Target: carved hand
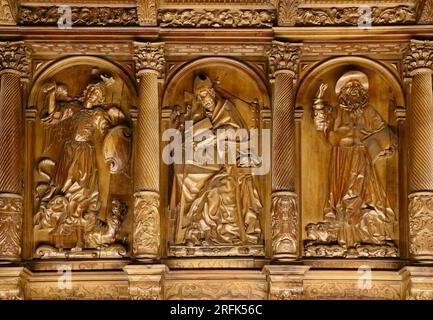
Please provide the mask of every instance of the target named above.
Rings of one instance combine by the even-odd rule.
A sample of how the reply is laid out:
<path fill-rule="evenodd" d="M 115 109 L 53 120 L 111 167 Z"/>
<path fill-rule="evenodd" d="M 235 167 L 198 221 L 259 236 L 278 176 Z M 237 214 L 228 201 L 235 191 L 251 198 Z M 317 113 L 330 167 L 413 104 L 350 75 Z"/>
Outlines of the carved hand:
<path fill-rule="evenodd" d="M 328 87 L 328 85 L 324 83 L 322 83 L 319 88 L 318 93 L 317 91 L 316 97 L 317 99 L 321 99 L 324 95 L 324 94 L 326 91 Z"/>

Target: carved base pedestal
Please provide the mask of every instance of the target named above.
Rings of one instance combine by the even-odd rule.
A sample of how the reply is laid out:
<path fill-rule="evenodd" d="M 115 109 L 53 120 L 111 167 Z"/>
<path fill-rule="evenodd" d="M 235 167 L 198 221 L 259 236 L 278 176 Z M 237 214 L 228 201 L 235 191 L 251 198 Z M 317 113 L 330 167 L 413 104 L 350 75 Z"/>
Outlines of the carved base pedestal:
<path fill-rule="evenodd" d="M 25 268 L 21 267 L 5 267 L 0 269 L 0 300 L 21 300 L 26 298 L 24 293 L 26 280 L 30 272 Z"/>
<path fill-rule="evenodd" d="M 411 266 L 403 268 L 400 272 L 405 286 L 404 290 L 404 294 L 403 298 L 410 300 L 433 300 L 433 270 L 431 267 L 419 266 Z"/>
<path fill-rule="evenodd" d="M 269 265 L 264 267 L 263 271 L 265 272 L 269 287 L 268 299 L 273 300 L 301 300 L 304 296 L 304 287 L 303 282 L 305 274 L 310 268 L 309 266 L 297 265 Z"/>
<path fill-rule="evenodd" d="M 168 268 L 164 265 L 130 265 L 123 268 L 128 275 L 129 289 L 130 298 L 133 300 L 154 300 L 163 299 L 164 295 L 164 279 L 165 275 L 168 271 Z"/>

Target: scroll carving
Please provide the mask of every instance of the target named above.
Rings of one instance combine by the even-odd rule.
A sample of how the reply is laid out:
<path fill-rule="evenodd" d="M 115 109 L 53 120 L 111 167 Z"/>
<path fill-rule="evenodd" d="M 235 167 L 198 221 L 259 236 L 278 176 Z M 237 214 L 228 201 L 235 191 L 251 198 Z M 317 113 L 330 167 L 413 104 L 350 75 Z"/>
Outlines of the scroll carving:
<path fill-rule="evenodd" d="M 159 206 L 160 208 L 159 194 L 155 192 L 147 192 L 140 192 L 135 195 L 134 214 L 135 225 L 133 239 L 133 251 L 141 254 L 146 253 L 153 254 L 159 250 L 160 242 L 160 227 Z"/>
<path fill-rule="evenodd" d="M 396 149 L 397 141 L 394 134 L 370 103 L 368 94 L 369 84 L 367 76 L 359 71 L 349 71 L 338 80 L 335 88 L 338 98 L 339 106 L 334 108 L 326 104 L 323 99 L 327 87 L 326 83 L 321 85 L 313 104 L 314 114 L 314 123 L 316 130 L 322 132 L 332 147 L 329 169 L 329 189 L 323 211 L 324 221 L 317 223 L 311 223 L 306 226 L 307 238 L 305 245 L 305 256 L 311 256 L 376 257 L 397 255 L 397 250 L 394 243 L 394 233 L 397 219 L 393 209 L 389 205 L 385 192 L 375 168 L 375 164 L 378 159 L 390 157 Z"/>
<path fill-rule="evenodd" d="M 0 194 L 0 258 L 5 257 L 19 257 L 21 253 L 21 240 L 22 232 L 21 228 L 22 224 L 22 197 L 12 194 Z"/>
<path fill-rule="evenodd" d="M 433 193 L 415 193 L 409 196 L 409 205 L 408 210 L 409 214 L 410 240 L 410 252 L 412 255 L 421 256 L 426 255 L 431 256 L 433 253 L 433 225 L 432 221 L 433 217 Z"/>
<path fill-rule="evenodd" d="M 126 250 L 121 239 L 117 238 L 128 209 L 125 203 L 110 194 L 110 180 L 112 176 L 128 172 L 131 153 L 131 132 L 124 113 L 118 107 L 106 104 L 106 89 L 114 84 L 114 79 L 101 75 L 99 82 L 89 84 L 80 98 L 69 97 L 68 87 L 60 83 L 50 82 L 45 85 L 46 107 L 40 117 L 44 129 L 43 154 L 58 154 L 58 158 L 43 157 L 39 160 L 37 168 L 40 179 L 36 187 L 36 197 L 37 209 L 34 218 L 34 231 L 44 236 L 55 246 L 43 245 L 37 249 L 37 254 L 44 258 L 52 257 L 93 256 L 93 252 L 81 252 L 85 249 L 98 250 L 100 256 L 108 257 L 125 256 Z M 67 252 L 63 249 L 72 249 Z"/>
<path fill-rule="evenodd" d="M 276 18 L 275 10 L 263 9 L 242 9 L 238 10 L 224 9 L 202 9 L 198 10 L 194 9 L 160 9 L 158 12 L 158 19 L 160 27 L 198 27 L 233 28 L 247 28 L 272 27 Z"/>
<path fill-rule="evenodd" d="M 320 8 L 302 8 L 298 9 L 297 14 L 296 25 L 358 25 L 363 13 L 362 12 L 359 7 L 344 7 L 340 8 L 328 8 L 324 9 Z M 415 7 L 403 6 L 397 6 L 395 7 L 372 7 L 372 25 L 379 25 L 402 24 L 408 24 L 415 23 L 416 19 Z"/>
<path fill-rule="evenodd" d="M 121 7 L 117 8 L 111 7 L 71 7 L 72 13 L 72 24 L 76 26 L 138 26 L 138 17 L 136 8 Z M 21 6 L 19 10 L 19 23 L 25 25 L 56 25 L 62 14 L 59 10 L 57 6 L 44 7 L 38 6 Z"/>

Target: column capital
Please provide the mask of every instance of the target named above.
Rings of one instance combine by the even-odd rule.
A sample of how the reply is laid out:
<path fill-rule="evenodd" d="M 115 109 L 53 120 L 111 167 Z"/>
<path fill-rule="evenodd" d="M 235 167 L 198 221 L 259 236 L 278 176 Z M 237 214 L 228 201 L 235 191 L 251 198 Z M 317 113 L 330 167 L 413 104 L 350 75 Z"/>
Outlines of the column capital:
<path fill-rule="evenodd" d="M 418 69 L 426 68 L 432 70 L 433 70 L 433 41 L 429 41 L 411 40 L 406 51 L 404 59 L 405 76 L 408 77 L 412 76 L 413 72 Z"/>
<path fill-rule="evenodd" d="M 298 72 L 298 69 L 300 60 L 301 50 L 301 44 L 297 43 L 282 42 L 274 41 L 271 47 L 267 52 L 269 61 L 270 71 L 272 76 L 279 72 L 292 72 L 295 76 Z"/>
<path fill-rule="evenodd" d="M 18 73 L 20 76 L 24 77 L 28 76 L 30 69 L 30 49 L 21 41 L 19 42 L 0 42 L 0 73 L 5 72 L 6 70 Z"/>
<path fill-rule="evenodd" d="M 160 78 L 164 75 L 164 70 L 166 61 L 165 58 L 165 47 L 164 43 L 143 43 L 135 42 L 134 45 L 135 48 L 134 53 L 134 60 L 138 77 L 141 73 L 145 71 L 156 72 Z"/>

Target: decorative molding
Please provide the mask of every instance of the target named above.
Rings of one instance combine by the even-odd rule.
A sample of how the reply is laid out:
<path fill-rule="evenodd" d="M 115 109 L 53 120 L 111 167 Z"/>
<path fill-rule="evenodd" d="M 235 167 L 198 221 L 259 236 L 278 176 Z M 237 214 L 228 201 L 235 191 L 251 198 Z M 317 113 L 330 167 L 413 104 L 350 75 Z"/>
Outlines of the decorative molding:
<path fill-rule="evenodd" d="M 405 76 L 410 76 L 414 70 L 421 68 L 428 68 L 433 69 L 433 41 L 429 41 L 411 40 L 409 45 L 407 49 L 406 56 L 404 60 L 405 72 Z"/>
<path fill-rule="evenodd" d="M 23 77 L 28 76 L 29 72 L 30 58 L 29 60 L 30 52 L 28 47 L 24 45 L 24 42 L 0 42 L 0 70 L 14 70 L 20 73 Z"/>
<path fill-rule="evenodd" d="M 87 55 L 121 56 L 120 55 L 130 56 L 134 53 L 133 46 L 130 42 L 109 42 L 105 43 L 101 42 L 96 43 L 92 42 L 72 42 L 70 41 L 66 42 L 62 41 L 58 42 L 49 41 L 41 41 L 39 42 L 30 42 L 26 43 L 31 49 L 33 55 L 45 55 L 49 56 L 70 55 L 76 54 Z"/>
<path fill-rule="evenodd" d="M 233 299 L 252 300 L 266 300 L 267 286 L 266 282 L 262 281 L 234 280 L 223 279 L 219 280 L 202 280 L 192 279 L 190 280 L 180 280 L 172 281 L 166 280 L 165 285 L 165 299 L 171 300 L 188 299 L 200 300 L 209 299 L 213 300 L 220 299 L 229 300 Z"/>
<path fill-rule="evenodd" d="M 221 44 L 177 44 L 166 44 L 166 56 L 183 56 L 187 55 L 200 56 L 257 56 L 264 57 L 269 49 L 269 45 L 243 44 L 229 44 L 225 45 Z"/>
<path fill-rule="evenodd" d="M 337 25 L 358 25 L 363 18 L 362 7 L 339 7 L 325 8 L 298 8 L 296 16 L 296 25 L 299 26 L 318 25 L 322 26 Z M 416 11 L 413 6 L 399 5 L 401 6 L 389 7 L 381 7 L 371 6 L 372 17 L 371 20 L 372 25 L 384 25 L 407 24 L 416 24 Z"/>
<path fill-rule="evenodd" d="M 269 286 L 268 300 L 298 300 L 303 299 L 304 293 L 304 287 L 303 282 L 305 275 L 310 268 L 309 266 L 283 265 L 268 265 L 263 268 L 263 271 L 266 275 Z"/>
<path fill-rule="evenodd" d="M 276 19 L 276 15 L 275 10 L 271 9 L 204 9 L 158 9 L 158 22 L 161 27 L 190 27 L 205 28 L 209 27 L 218 28 L 251 28 L 272 27 Z"/>
<path fill-rule="evenodd" d="M 22 196 L 11 194 L 0 194 L 0 258 L 7 258 L 18 259 L 21 254 L 22 222 Z"/>
<path fill-rule="evenodd" d="M 202 257 L 223 256 L 254 256 L 256 257 L 265 256 L 264 246 L 260 245 L 250 245 L 248 246 L 216 246 L 202 247 L 174 246 L 170 246 L 168 254 L 169 256 L 178 257 L 191 257 L 198 256 Z"/>
<path fill-rule="evenodd" d="M 137 9 L 138 21 L 140 26 L 156 26 L 157 24 L 157 0 L 137 0 Z"/>
<path fill-rule="evenodd" d="M 164 74 L 165 66 L 165 45 L 162 43 L 141 43 L 135 42 L 135 50 L 134 61 L 136 66 L 137 78 L 141 72 L 145 70 L 153 70 L 157 72 L 161 78 Z"/>
<path fill-rule="evenodd" d="M 427 192 L 423 193 L 417 193 L 409 195 L 409 203 L 408 207 L 409 219 L 409 250 L 411 255 L 422 258 L 424 256 L 429 256 L 430 260 L 433 255 L 433 192 Z"/>
<path fill-rule="evenodd" d="M 17 6 L 15 0 L 0 0 L 0 25 L 16 25 Z"/>
<path fill-rule="evenodd" d="M 75 6 L 71 7 L 72 15 L 72 26 L 138 26 L 138 16 L 136 8 L 124 7 L 79 7 Z M 40 6 L 21 6 L 19 10 L 19 23 L 23 25 L 57 25 L 58 22 L 62 14 L 59 11 L 57 6 L 42 7 Z"/>
<path fill-rule="evenodd" d="M 388 43 L 380 42 L 375 43 L 369 42 L 346 42 L 340 41 L 333 43 L 321 43 L 305 42 L 302 46 L 302 57 L 311 56 L 321 57 L 323 55 L 352 55 L 356 52 L 357 55 L 370 55 L 377 54 L 384 55 L 382 54 L 401 56 L 407 48 L 407 42 L 386 42 Z"/>
<path fill-rule="evenodd" d="M 159 194 L 155 192 L 140 192 L 135 194 L 134 217 L 133 251 L 135 257 L 148 256 L 146 255 L 154 256 L 158 253 L 160 244 L 160 225 L 159 208 L 160 204 L 159 199 Z"/>
<path fill-rule="evenodd" d="M 324 280 L 304 280 L 304 295 L 305 299 L 313 300 L 318 299 L 348 299 L 352 300 L 365 299 L 380 299 L 397 300 L 401 299 L 400 285 L 391 285 L 384 281 L 371 281 L 371 288 L 365 289 L 359 288 L 358 281 L 338 281 L 331 279 L 326 279 Z"/>
<path fill-rule="evenodd" d="M 275 72 L 283 70 L 288 70 L 297 75 L 299 65 L 300 57 L 300 46 L 297 44 L 281 42 L 274 41 L 271 48 L 267 53 L 268 54 L 270 70 L 273 75 Z"/>

